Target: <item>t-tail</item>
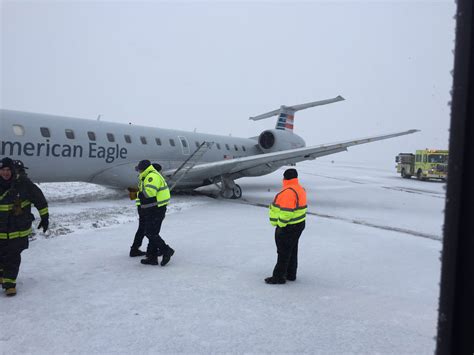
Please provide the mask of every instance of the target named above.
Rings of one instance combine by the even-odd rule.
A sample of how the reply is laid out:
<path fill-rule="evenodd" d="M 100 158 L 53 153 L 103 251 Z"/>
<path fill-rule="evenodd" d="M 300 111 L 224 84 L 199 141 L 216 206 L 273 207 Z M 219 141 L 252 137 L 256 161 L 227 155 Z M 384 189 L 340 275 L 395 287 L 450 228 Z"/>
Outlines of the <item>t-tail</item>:
<path fill-rule="evenodd" d="M 295 112 L 306 109 L 316 106 L 324 105 L 344 100 L 343 96 L 339 96 L 329 99 L 323 100 L 302 104 L 297 105 L 289 106 L 282 105 L 279 109 L 262 114 L 254 117 L 248 118 L 255 121 L 268 118 L 273 116 L 278 115 L 278 119 L 275 128 L 279 130 L 284 130 L 293 132 L 294 124 L 294 120 Z"/>

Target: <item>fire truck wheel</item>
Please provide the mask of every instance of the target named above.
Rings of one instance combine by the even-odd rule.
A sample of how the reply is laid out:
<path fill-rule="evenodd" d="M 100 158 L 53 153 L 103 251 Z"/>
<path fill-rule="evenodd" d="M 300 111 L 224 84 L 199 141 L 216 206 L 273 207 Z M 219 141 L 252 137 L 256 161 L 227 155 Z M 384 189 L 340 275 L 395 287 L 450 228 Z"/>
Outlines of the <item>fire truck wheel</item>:
<path fill-rule="evenodd" d="M 422 175 L 422 171 L 420 168 L 417 172 L 417 179 L 421 180 L 425 180 L 424 179 Z"/>

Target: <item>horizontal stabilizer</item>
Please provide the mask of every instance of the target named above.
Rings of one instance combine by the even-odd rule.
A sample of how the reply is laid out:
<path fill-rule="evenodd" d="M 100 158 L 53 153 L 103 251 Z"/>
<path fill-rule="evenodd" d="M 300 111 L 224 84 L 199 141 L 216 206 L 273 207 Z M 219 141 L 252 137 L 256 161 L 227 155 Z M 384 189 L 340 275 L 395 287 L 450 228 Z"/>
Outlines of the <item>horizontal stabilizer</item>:
<path fill-rule="evenodd" d="M 297 111 L 317 106 L 324 105 L 341 101 L 346 100 L 340 95 L 334 98 L 323 100 L 302 104 L 290 106 L 282 106 L 278 109 L 260 115 L 253 117 L 248 118 L 255 121 L 265 119 L 276 115 L 283 111 L 293 113 Z"/>

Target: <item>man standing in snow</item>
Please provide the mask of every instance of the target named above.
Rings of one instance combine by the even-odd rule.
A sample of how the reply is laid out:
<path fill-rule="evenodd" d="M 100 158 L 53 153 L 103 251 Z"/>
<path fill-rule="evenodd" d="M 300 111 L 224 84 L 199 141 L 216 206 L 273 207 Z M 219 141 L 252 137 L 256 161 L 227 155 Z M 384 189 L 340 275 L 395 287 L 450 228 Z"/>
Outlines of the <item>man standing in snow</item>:
<path fill-rule="evenodd" d="M 296 169 L 287 169 L 284 173 L 283 186 L 282 190 L 276 195 L 273 202 L 269 208 L 270 223 L 276 227 L 275 232 L 275 241 L 278 255 L 276 264 L 273 271 L 273 275 L 265 279 L 266 284 L 284 284 L 287 280 L 292 281 L 296 281 L 298 248 L 298 241 L 305 227 L 305 223 L 307 207 L 306 202 L 306 191 L 299 183 Z"/>
<path fill-rule="evenodd" d="M 146 258 L 141 260 L 141 264 L 154 265 L 158 265 L 158 249 L 164 254 L 160 265 L 164 266 L 169 262 L 171 257 L 175 252 L 159 235 L 161 228 L 162 222 L 165 217 L 166 209 L 170 199 L 170 192 L 166 182 L 162 175 L 156 170 L 149 160 L 143 160 L 138 163 L 136 169 L 139 173 L 139 184 L 138 188 L 139 192 L 138 196 L 140 203 L 140 207 L 144 224 L 145 234 L 149 241 Z"/>
<path fill-rule="evenodd" d="M 0 165 L 0 282 L 7 296 L 14 296 L 16 293 L 16 279 L 18 274 L 21 261 L 21 252 L 28 248 L 29 241 L 28 238 L 31 233 L 31 226 L 34 218 L 31 212 L 31 204 L 34 204 L 38 211 L 41 218 L 38 228 L 42 228 L 44 233 L 48 229 L 49 223 L 49 218 L 47 202 L 41 190 L 28 178 L 26 174 L 17 174 L 15 170 L 15 165 L 14 161 L 6 157 L 1 160 Z"/>

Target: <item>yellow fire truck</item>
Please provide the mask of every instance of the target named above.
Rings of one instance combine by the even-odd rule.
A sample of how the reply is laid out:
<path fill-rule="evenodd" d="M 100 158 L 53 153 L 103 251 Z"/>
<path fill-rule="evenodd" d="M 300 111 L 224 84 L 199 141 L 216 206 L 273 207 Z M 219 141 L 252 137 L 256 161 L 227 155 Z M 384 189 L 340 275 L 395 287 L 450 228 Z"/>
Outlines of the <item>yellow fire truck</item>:
<path fill-rule="evenodd" d="M 419 180 L 438 179 L 447 180 L 448 152 L 447 150 L 424 149 L 426 150 L 417 150 L 416 154 L 408 153 L 400 153 L 397 155 L 395 160 L 397 164 L 397 172 L 400 173 L 403 178 L 410 178 L 415 175 Z"/>

